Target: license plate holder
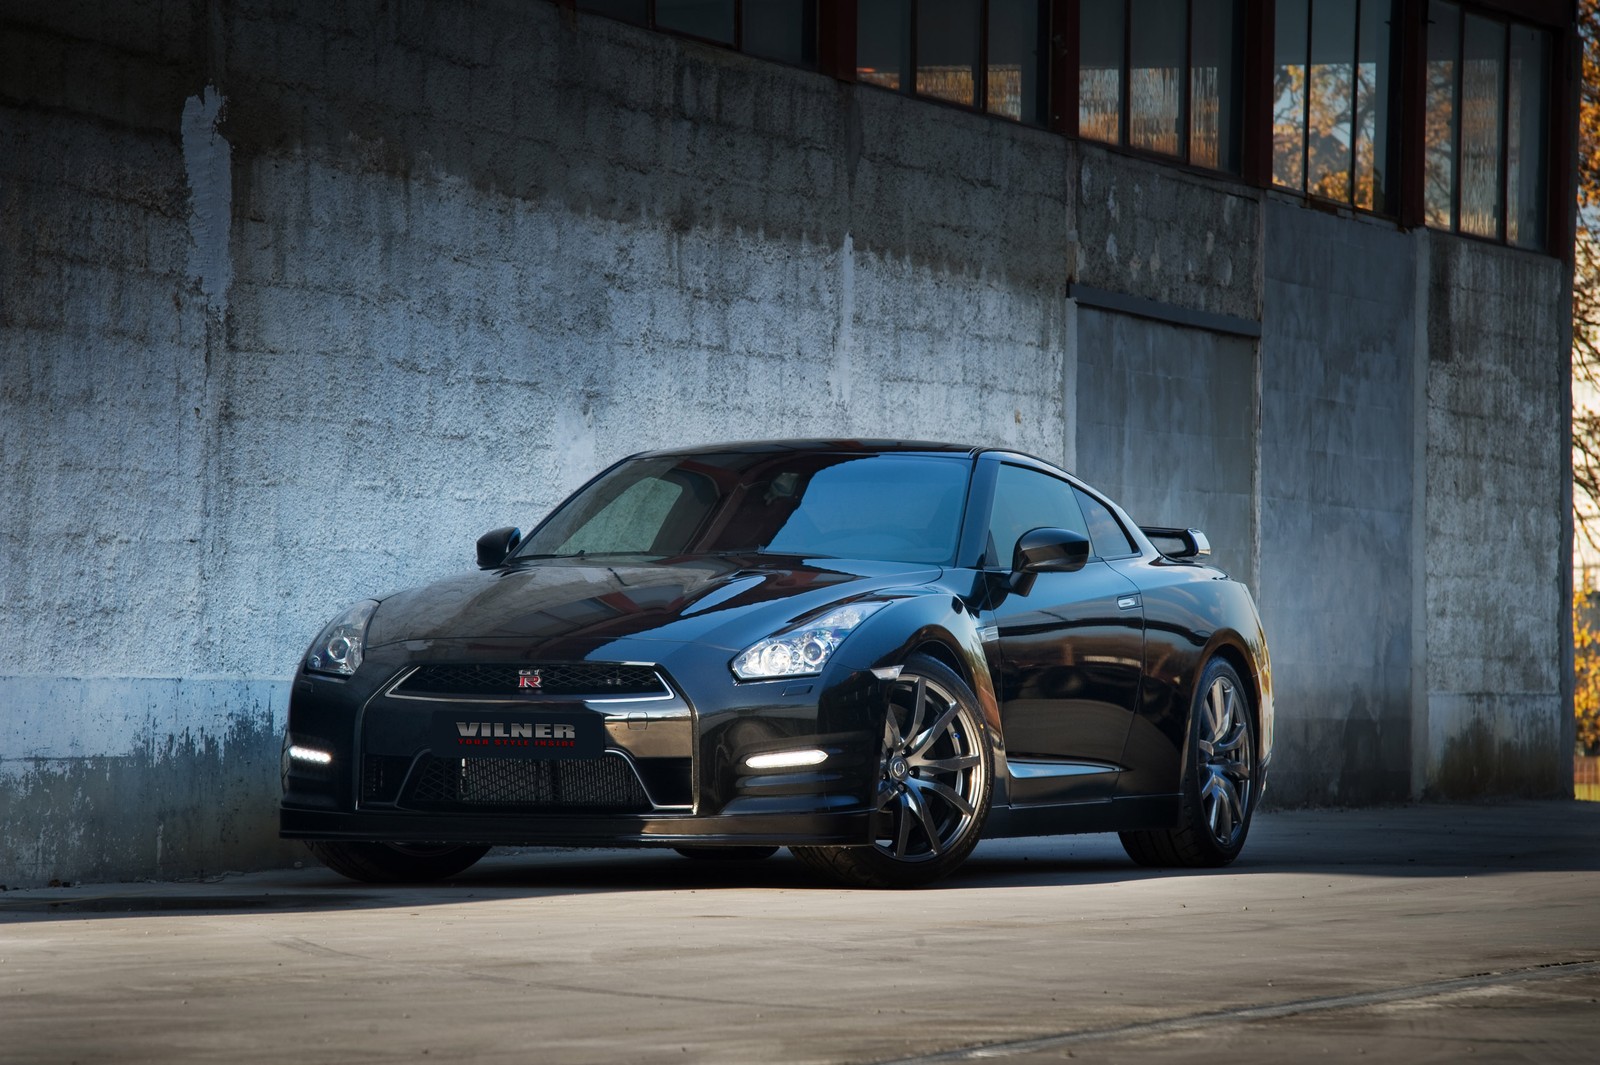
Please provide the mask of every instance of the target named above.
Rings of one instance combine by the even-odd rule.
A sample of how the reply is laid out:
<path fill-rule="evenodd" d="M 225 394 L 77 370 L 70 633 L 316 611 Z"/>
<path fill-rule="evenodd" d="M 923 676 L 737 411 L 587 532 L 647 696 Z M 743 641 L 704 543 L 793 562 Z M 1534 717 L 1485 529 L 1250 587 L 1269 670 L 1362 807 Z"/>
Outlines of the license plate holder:
<path fill-rule="evenodd" d="M 434 756 L 448 758 L 579 759 L 600 758 L 604 752 L 602 722 L 588 714 L 534 713 L 465 713 L 435 712 L 432 723 L 431 742 Z"/>

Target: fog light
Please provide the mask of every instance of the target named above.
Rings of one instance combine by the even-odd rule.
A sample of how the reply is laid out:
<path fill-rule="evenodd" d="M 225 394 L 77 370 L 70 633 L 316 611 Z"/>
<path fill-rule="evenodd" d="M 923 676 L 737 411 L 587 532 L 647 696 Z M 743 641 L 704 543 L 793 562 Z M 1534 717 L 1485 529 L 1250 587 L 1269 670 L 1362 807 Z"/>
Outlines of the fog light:
<path fill-rule="evenodd" d="M 302 761 L 319 765 L 329 765 L 333 760 L 332 753 L 312 748 L 296 745 L 291 745 L 288 750 L 290 760 Z"/>
<path fill-rule="evenodd" d="M 828 756 L 826 752 L 818 749 L 800 749 L 747 756 L 744 763 L 747 768 L 756 770 L 786 768 L 816 765 L 824 761 Z"/>

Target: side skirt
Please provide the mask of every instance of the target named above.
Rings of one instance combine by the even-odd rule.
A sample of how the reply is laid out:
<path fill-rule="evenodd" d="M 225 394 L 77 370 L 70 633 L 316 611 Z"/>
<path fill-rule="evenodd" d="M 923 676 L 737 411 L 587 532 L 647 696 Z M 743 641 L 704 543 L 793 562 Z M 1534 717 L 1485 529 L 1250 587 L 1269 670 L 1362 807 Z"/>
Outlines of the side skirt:
<path fill-rule="evenodd" d="M 1172 794 L 1108 799 L 1045 806 L 995 807 L 991 811 L 983 832 L 984 838 L 999 838 L 1171 828 L 1177 825 L 1180 813 L 1180 795 Z"/>

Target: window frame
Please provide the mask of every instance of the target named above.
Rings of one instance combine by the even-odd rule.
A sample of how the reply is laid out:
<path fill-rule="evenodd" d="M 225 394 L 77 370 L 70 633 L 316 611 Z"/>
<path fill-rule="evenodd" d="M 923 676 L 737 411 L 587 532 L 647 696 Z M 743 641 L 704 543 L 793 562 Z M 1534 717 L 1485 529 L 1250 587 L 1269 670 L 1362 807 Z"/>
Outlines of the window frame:
<path fill-rule="evenodd" d="M 1033 0 L 1039 5 L 1042 32 L 1039 43 L 1039 73 L 1035 104 L 1038 114 L 1034 121 L 989 109 L 987 105 L 990 58 L 990 0 L 977 0 L 979 34 L 973 81 L 973 104 L 966 104 L 938 96 L 920 93 L 916 89 L 918 70 L 918 40 L 921 0 L 907 0 L 906 38 L 906 70 L 901 72 L 899 88 L 892 88 L 857 78 L 859 45 L 853 50 L 850 79 L 875 90 L 909 97 L 921 102 L 993 118 L 1019 127 L 1064 132 L 1058 125 L 1059 97 L 1057 82 L 1066 66 L 1064 53 L 1057 40 L 1058 35 L 1048 32 L 1069 5 L 1075 10 L 1077 0 L 1065 5 L 1059 0 Z M 857 3 L 850 3 L 851 34 L 855 33 Z"/>
<path fill-rule="evenodd" d="M 1551 195 L 1563 154 L 1558 148 L 1558 118 L 1562 117 L 1557 86 L 1564 31 L 1491 5 L 1464 0 L 1442 0 L 1456 8 L 1456 46 L 1453 64 L 1450 220 L 1449 227 L 1436 226 L 1427 221 L 1425 184 L 1427 167 L 1425 135 L 1428 100 L 1424 91 L 1415 102 L 1424 139 L 1416 148 L 1420 163 L 1415 176 L 1422 202 L 1417 224 L 1430 230 L 1482 243 L 1547 255 L 1559 254 L 1552 238 L 1560 201 Z M 1491 236 L 1464 230 L 1461 225 L 1463 139 L 1460 116 L 1463 89 L 1467 18 L 1475 17 L 1497 23 L 1501 30 L 1499 122 L 1497 233 Z M 1545 145 L 1544 157 L 1545 171 L 1536 184 L 1542 186 L 1544 225 L 1535 242 L 1513 242 L 1509 239 L 1511 210 L 1509 172 L 1511 113 L 1511 59 L 1513 47 L 1513 29 L 1519 27 L 1546 34 L 1548 64 L 1544 72 L 1544 129 L 1538 132 Z M 1424 50 L 1433 25 L 1427 2 L 1422 7 Z"/>
<path fill-rule="evenodd" d="M 1246 0 L 1236 0 L 1233 73 L 1236 77 L 1232 92 L 1235 168 L 1213 167 L 1193 161 L 1194 121 L 1193 80 L 1195 41 L 1194 0 L 1184 0 L 1183 66 L 1180 81 L 1180 155 L 1171 155 L 1134 145 L 1130 140 L 1131 120 L 1132 35 L 1130 31 L 1133 0 L 1072 0 L 1072 62 L 1065 78 L 1070 81 L 1071 115 L 1069 135 L 1076 140 L 1204 175 L 1248 182 L 1251 168 L 1251 115 L 1248 103 L 1252 55 L 1250 36 L 1252 5 Z M 1123 18 L 1122 51 L 1119 92 L 1118 141 L 1114 143 L 1080 134 L 1081 37 L 1081 3 L 1117 2 L 1122 5 Z"/>
<path fill-rule="evenodd" d="M 800 0 L 808 8 L 810 27 L 809 45 L 810 61 L 795 63 L 785 59 L 746 51 L 744 39 L 744 11 L 746 3 L 760 3 L 762 0 L 733 0 L 733 34 L 731 42 L 704 37 L 669 26 L 660 25 L 657 16 L 657 0 L 643 0 L 645 7 L 645 20 L 638 22 L 603 11 L 585 7 L 579 0 L 556 0 L 561 6 L 570 7 L 583 15 L 605 18 L 683 39 L 732 50 L 752 58 L 805 70 L 825 71 L 824 50 L 828 35 L 825 31 L 827 9 L 831 7 L 830 0 Z"/>

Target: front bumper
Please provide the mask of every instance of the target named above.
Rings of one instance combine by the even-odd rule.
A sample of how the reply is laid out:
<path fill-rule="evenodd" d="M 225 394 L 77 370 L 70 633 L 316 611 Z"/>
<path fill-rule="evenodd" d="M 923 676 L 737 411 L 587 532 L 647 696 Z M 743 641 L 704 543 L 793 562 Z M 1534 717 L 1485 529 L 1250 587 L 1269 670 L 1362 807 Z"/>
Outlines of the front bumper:
<path fill-rule="evenodd" d="M 726 671 L 725 652 L 684 647 L 655 665 L 671 694 L 636 699 L 564 697 L 408 697 L 398 682 L 420 663 L 458 661 L 487 654 L 501 661 L 539 661 L 535 649 L 436 642 L 371 651 L 361 674 L 345 680 L 301 672 L 292 691 L 285 743 L 331 754 L 325 766 L 284 757 L 280 833 L 284 838 L 529 845 L 634 846 L 723 843 L 745 845 L 848 845 L 869 843 L 884 701 L 881 683 L 868 671 L 841 670 L 836 677 L 739 684 Z M 459 752 L 437 751 L 436 714 L 480 718 L 523 713 L 569 717 L 597 728 L 602 747 L 582 760 L 459 757 Z M 755 772 L 743 763 L 752 754 L 812 745 L 828 751 L 827 761 L 815 767 Z"/>
<path fill-rule="evenodd" d="M 678 815 L 568 815 L 555 816 L 479 815 L 468 818 L 456 815 L 326 811 L 284 806 L 280 810 L 281 835 L 292 839 L 404 842 L 439 842 L 516 846 L 662 846 L 724 844 L 772 846 L 864 844 L 868 840 L 869 814 L 864 811 L 833 813 L 744 814 L 712 816 Z"/>

